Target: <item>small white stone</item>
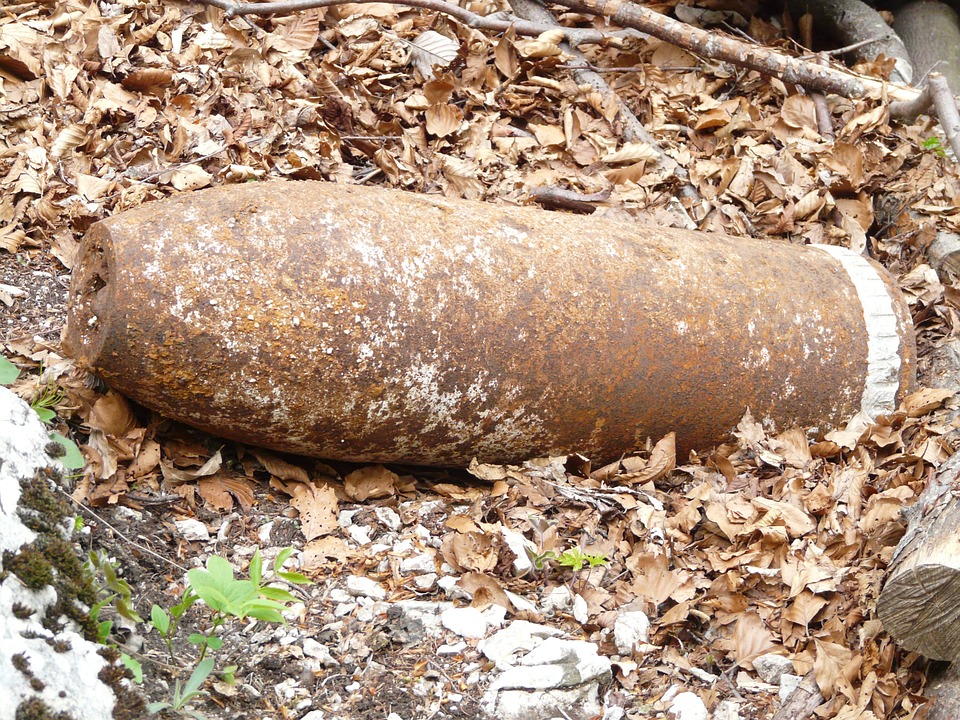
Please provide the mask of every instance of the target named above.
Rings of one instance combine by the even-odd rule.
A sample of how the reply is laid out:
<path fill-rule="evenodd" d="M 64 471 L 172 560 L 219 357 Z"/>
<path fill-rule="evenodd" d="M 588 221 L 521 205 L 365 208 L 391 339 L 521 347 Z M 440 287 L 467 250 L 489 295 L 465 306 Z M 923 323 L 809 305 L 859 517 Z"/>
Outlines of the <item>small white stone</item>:
<path fill-rule="evenodd" d="M 415 576 L 414 584 L 417 589 L 422 592 L 427 592 L 435 588 L 437 584 L 438 577 L 436 573 L 429 573 Z"/>
<path fill-rule="evenodd" d="M 519 612 L 536 612 L 537 608 L 535 603 L 522 596 L 508 590 L 504 591 L 514 607 Z"/>
<path fill-rule="evenodd" d="M 702 700 L 695 694 L 691 692 L 683 692 L 676 696 L 667 712 L 669 716 L 678 720 L 707 720 L 708 716 L 708 711 Z"/>
<path fill-rule="evenodd" d="M 504 526 L 501 526 L 501 533 L 507 545 L 514 554 L 515 558 L 513 562 L 513 574 L 518 577 L 524 576 L 533 570 L 533 565 L 526 548 L 535 549 L 534 545 L 520 533 Z"/>
<path fill-rule="evenodd" d="M 712 720 L 741 720 L 739 712 L 739 704 L 730 700 L 722 700 L 716 707 L 713 712 Z"/>
<path fill-rule="evenodd" d="M 403 574 L 413 574 L 436 573 L 436 562 L 433 556 L 425 553 L 401 560 L 400 565 L 400 572 Z"/>
<path fill-rule="evenodd" d="M 781 677 L 785 674 L 792 674 L 794 670 L 793 662 L 790 659 L 778 654 L 770 653 L 759 656 L 752 661 L 753 666 L 761 680 L 768 683 L 778 685 Z"/>
<path fill-rule="evenodd" d="M 393 547 L 392 552 L 394 555 L 401 556 L 414 551 L 414 545 L 412 540 L 408 538 L 397 542 Z"/>
<path fill-rule="evenodd" d="M 350 527 L 353 523 L 353 518 L 356 513 L 360 511 L 357 510 L 341 510 L 338 516 L 338 523 L 340 527 L 345 529 Z"/>
<path fill-rule="evenodd" d="M 313 710 L 302 716 L 301 720 L 328 720 L 324 714 L 321 710 Z"/>
<path fill-rule="evenodd" d="M 401 519 L 398 513 L 391 508 L 387 507 L 378 507 L 374 509 L 374 513 L 380 523 L 384 525 L 388 529 L 395 532 L 399 530 L 402 525 Z"/>
<path fill-rule="evenodd" d="M 394 712 L 390 712 L 387 717 L 386 720 L 404 720 L 404 718 L 398 714 Z"/>
<path fill-rule="evenodd" d="M 202 522 L 194 518 L 189 518 L 181 520 L 175 520 L 174 523 L 178 531 L 183 538 L 188 541 L 206 541 L 210 540 L 210 535 L 208 530 Z"/>
<path fill-rule="evenodd" d="M 347 590 L 353 597 L 367 597 L 376 600 L 384 600 L 386 597 L 386 590 L 377 582 L 369 578 L 361 576 L 348 576 L 346 582 Z"/>
<path fill-rule="evenodd" d="M 341 588 L 334 588 L 330 590 L 328 598 L 332 602 L 338 603 L 349 602 L 352 596 Z"/>
<path fill-rule="evenodd" d="M 329 648 L 325 645 L 312 638 L 305 638 L 303 642 L 303 650 L 305 655 L 319 660 L 324 667 L 335 667 L 339 665 L 338 661 L 333 657 Z"/>
<path fill-rule="evenodd" d="M 795 689 L 799 686 L 803 678 L 797 675 L 786 673 L 780 676 L 780 683 L 779 696 L 781 703 L 786 702 Z"/>
<path fill-rule="evenodd" d="M 355 524 L 351 524 L 347 529 L 348 534 L 352 540 L 361 546 L 367 545 L 371 542 L 370 531 L 367 527 Z"/>
<path fill-rule="evenodd" d="M 452 644 L 444 644 L 439 646 L 435 652 L 439 655 L 455 655 L 464 652 L 467 648 L 466 643 L 462 641 Z"/>
<path fill-rule="evenodd" d="M 645 613 L 637 610 L 620 611 L 614 623 L 614 640 L 619 653 L 623 655 L 630 655 L 638 645 L 648 643 L 650 622 Z"/>
<path fill-rule="evenodd" d="M 575 594 L 573 600 L 572 613 L 576 621 L 582 624 L 588 623 L 589 615 L 589 611 L 587 602 L 580 594 Z"/>
<path fill-rule="evenodd" d="M 566 611 L 571 607 L 573 600 L 570 590 L 564 585 L 560 585 L 551 589 L 543 598 L 541 604 L 544 612 Z"/>
<path fill-rule="evenodd" d="M 486 620 L 481 612 L 473 607 L 464 607 L 460 608 L 449 608 L 442 613 L 440 619 L 443 626 L 452 632 L 462 637 L 471 638 L 482 638 L 486 635 L 487 625 Z"/>

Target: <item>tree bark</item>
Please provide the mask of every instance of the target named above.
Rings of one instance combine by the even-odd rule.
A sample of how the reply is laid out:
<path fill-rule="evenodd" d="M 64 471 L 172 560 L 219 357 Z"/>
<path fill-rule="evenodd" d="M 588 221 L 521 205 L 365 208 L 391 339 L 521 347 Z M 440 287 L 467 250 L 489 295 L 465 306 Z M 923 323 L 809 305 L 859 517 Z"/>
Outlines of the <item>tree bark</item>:
<path fill-rule="evenodd" d="M 915 651 L 931 659 L 954 661 L 960 658 L 960 483 L 957 476 L 960 471 L 960 453 L 956 453 L 942 466 L 921 495 L 917 503 L 908 510 L 908 530 L 896 549 L 890 563 L 888 579 L 878 600 L 877 611 L 885 629 L 905 649 Z"/>

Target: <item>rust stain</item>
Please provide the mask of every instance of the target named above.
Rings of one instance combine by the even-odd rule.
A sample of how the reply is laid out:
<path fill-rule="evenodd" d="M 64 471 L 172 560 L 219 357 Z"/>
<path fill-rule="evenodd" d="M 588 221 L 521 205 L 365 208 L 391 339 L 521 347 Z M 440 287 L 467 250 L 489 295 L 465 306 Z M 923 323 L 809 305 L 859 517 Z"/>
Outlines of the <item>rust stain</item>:
<path fill-rule="evenodd" d="M 854 288 L 838 264 L 815 249 L 358 187 L 319 183 L 270 182 L 214 189 L 150 204 L 99 223 L 88 232 L 74 278 L 64 348 L 120 391 L 165 415 L 244 442 L 333 459 L 463 466 L 473 457 L 496 462 L 577 450 L 601 461 L 634 449 L 646 439 L 676 430 L 680 451 L 714 445 L 737 423 L 746 407 L 781 426 L 835 425 L 857 411 L 866 372 L 866 330 Z M 902 343 L 902 391 L 911 386 L 915 355 L 906 307 L 898 305 Z"/>

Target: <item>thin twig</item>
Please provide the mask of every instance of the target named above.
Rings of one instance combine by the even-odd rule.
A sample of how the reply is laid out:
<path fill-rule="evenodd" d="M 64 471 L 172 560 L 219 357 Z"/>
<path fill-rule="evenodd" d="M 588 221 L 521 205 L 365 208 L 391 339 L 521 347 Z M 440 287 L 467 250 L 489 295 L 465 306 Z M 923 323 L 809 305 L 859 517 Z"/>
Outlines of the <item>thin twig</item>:
<path fill-rule="evenodd" d="M 64 491 L 58 488 L 58 492 L 62 494 L 83 511 L 109 528 L 121 538 L 129 544 L 185 573 L 189 570 L 178 564 L 159 554 L 148 547 L 133 540 L 128 536 L 96 513 Z"/>

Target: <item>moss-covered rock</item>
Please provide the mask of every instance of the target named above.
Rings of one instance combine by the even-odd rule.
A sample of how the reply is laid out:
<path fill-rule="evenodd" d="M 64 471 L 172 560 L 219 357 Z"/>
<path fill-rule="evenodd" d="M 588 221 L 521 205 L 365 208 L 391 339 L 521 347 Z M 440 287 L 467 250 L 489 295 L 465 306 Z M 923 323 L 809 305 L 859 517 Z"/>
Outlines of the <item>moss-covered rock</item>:
<path fill-rule="evenodd" d="M 143 710 L 142 700 L 130 692 L 115 654 L 94 642 L 97 630 L 88 613 L 95 598 L 95 590 L 83 573 L 82 562 L 70 539 L 72 523 L 70 508 L 57 487 L 62 470 L 45 428 L 34 412 L 14 394 L 0 386 L 0 684 L 6 699 L 0 706 L 0 720 L 94 720 L 135 717 Z"/>

